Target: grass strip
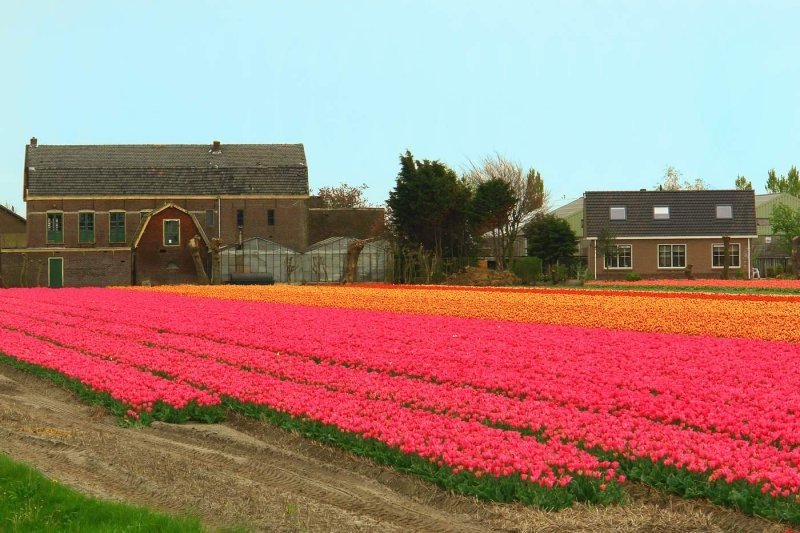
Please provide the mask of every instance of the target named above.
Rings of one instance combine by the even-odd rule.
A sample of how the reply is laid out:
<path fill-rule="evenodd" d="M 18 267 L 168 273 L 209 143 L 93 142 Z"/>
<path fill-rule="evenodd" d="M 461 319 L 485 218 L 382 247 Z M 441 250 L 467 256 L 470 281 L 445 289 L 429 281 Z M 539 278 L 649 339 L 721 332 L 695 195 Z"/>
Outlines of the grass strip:
<path fill-rule="evenodd" d="M 796 295 L 800 294 L 800 289 L 778 288 L 750 287 L 691 286 L 655 285 L 638 285 L 632 284 L 628 285 L 621 283 L 622 284 L 598 285 L 586 285 L 570 287 L 579 290 L 584 290 L 588 291 L 599 290 L 640 291 L 669 292 L 706 293 L 752 294 L 756 295 L 761 294 L 768 295 L 772 294 L 777 295 Z"/>
<path fill-rule="evenodd" d="M 730 483 L 722 479 L 710 480 L 707 474 L 693 472 L 647 459 L 628 459 L 614 453 L 588 449 L 586 451 L 604 460 L 618 461 L 620 471 L 624 473 L 629 480 L 638 481 L 673 494 L 692 499 L 705 498 L 714 503 L 735 509 L 752 516 L 759 516 L 800 526 L 800 503 L 796 494 L 788 497 L 770 495 L 762 492 L 760 488 L 752 485 L 743 480 L 737 480 Z"/>
<path fill-rule="evenodd" d="M 78 380 L 64 375 L 57 371 L 22 361 L 12 356 L 0 352 L 0 362 L 47 380 L 75 393 L 86 403 L 100 405 L 119 418 L 123 424 L 134 425 L 140 424 L 146 425 L 155 420 L 166 422 L 175 423 L 190 421 L 212 423 L 224 420 L 224 410 L 219 406 L 199 406 L 194 400 L 180 410 L 162 401 L 154 403 L 151 411 L 137 411 L 135 416 L 131 416 L 132 406 L 114 398 L 108 393 L 95 390 Z"/>
<path fill-rule="evenodd" d="M 335 426 L 287 414 L 266 406 L 247 403 L 228 397 L 222 397 L 222 405 L 232 411 L 302 435 L 307 438 L 331 445 L 393 468 L 398 471 L 415 475 L 450 491 L 491 501 L 506 502 L 518 501 L 547 510 L 556 510 L 568 507 L 577 501 L 605 504 L 620 502 L 624 496 L 617 482 L 607 482 L 597 479 L 574 475 L 570 483 L 564 487 L 545 487 L 523 479 L 517 474 L 499 477 L 488 475 L 478 476 L 468 471 L 454 472 L 449 466 L 436 464 L 416 454 L 408 454 L 379 441 L 341 430 Z"/>
<path fill-rule="evenodd" d="M 139 532 L 198 532 L 204 531 L 198 519 L 187 517 L 175 517 L 120 503 L 109 502 L 86 496 L 53 480 L 49 480 L 35 470 L 0 453 L 0 530 L 12 532 L 47 531 L 87 532 L 94 531 Z"/>

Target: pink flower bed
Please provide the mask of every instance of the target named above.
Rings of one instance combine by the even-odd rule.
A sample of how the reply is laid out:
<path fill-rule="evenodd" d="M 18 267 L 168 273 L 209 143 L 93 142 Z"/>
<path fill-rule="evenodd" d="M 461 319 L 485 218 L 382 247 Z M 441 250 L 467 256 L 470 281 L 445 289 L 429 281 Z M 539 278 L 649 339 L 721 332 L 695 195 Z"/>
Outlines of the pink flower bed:
<path fill-rule="evenodd" d="M 578 448 L 578 442 L 633 459 L 646 459 L 731 481 L 742 480 L 777 495 L 800 492 L 800 428 L 795 411 L 800 405 L 800 344 L 657 334 L 353 310 L 189 298 L 163 294 L 92 289 L 58 291 L 5 291 L 0 294 L 0 325 L 4 334 L 19 331 L 44 346 L 56 346 L 101 365 L 112 365 L 142 376 L 165 375 L 164 383 L 216 397 L 223 395 L 334 425 L 459 469 L 502 476 L 514 472 L 545 486 L 567 483 L 573 474 L 607 478 L 618 474 L 613 467 Z M 112 380 L 109 388 L 122 397 L 127 384 Z M 527 436 L 508 427 L 537 431 L 545 443 Z M 0 343 L 0 351 L 15 356 L 16 345 Z M 55 361 L 43 360 L 39 364 L 55 369 Z"/>

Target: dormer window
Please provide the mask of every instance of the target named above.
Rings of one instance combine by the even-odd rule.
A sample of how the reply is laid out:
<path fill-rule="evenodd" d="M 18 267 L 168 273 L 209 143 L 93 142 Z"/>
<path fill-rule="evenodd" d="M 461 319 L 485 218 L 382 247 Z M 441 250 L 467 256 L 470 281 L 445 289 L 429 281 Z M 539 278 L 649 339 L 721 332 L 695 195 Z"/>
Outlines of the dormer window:
<path fill-rule="evenodd" d="M 659 219 L 670 219 L 670 210 L 669 206 L 653 206 L 653 218 L 658 220 Z"/>
<path fill-rule="evenodd" d="M 622 206 L 617 207 L 610 207 L 610 220 L 626 220 L 627 216 L 626 207 Z"/>
<path fill-rule="evenodd" d="M 716 219 L 732 219 L 732 205 L 716 205 Z"/>

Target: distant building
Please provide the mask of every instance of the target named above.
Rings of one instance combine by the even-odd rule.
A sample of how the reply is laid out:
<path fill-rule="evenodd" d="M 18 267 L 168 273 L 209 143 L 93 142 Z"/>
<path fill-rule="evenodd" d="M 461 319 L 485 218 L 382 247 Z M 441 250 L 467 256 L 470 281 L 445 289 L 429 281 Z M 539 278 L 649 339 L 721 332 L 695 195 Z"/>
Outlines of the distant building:
<path fill-rule="evenodd" d="M 590 244 L 588 259 L 589 271 L 593 278 L 619 279 L 633 272 L 643 277 L 654 278 L 683 278 L 690 265 L 694 277 L 720 277 L 723 268 L 724 254 L 723 237 L 730 237 L 730 275 L 751 276 L 750 256 L 753 243 L 757 237 L 754 192 L 750 191 L 731 190 L 669 191 L 642 191 L 586 192 L 584 196 L 584 233 Z M 601 246 L 604 236 L 613 237 L 606 254 Z"/>
<path fill-rule="evenodd" d="M 757 231 L 758 237 L 753 246 L 754 266 L 759 268 L 761 276 L 765 276 L 773 269 L 778 266 L 784 269 L 790 268 L 791 255 L 789 249 L 786 245 L 784 237 L 776 234 L 771 223 L 773 209 L 778 205 L 784 205 L 796 210 L 800 211 L 800 199 L 788 193 L 776 193 L 774 194 L 763 194 L 755 196 Z"/>
<path fill-rule="evenodd" d="M 132 283 L 180 283 L 190 281 L 196 271 L 186 241 L 197 234 L 206 248 L 202 255 L 209 271 L 206 249 L 211 238 L 220 238 L 224 244 L 239 243 L 251 238 L 265 239 L 299 251 L 313 243 L 309 235 L 327 234 L 317 220 L 325 217 L 324 211 L 309 216 L 309 183 L 305 151 L 302 144 L 223 144 L 217 141 L 207 145 L 39 145 L 35 137 L 26 147 L 24 171 L 24 198 L 27 207 L 26 248 L 4 251 L 1 263 L 5 279 L 17 284 L 54 286 L 125 285 Z M 372 225 L 378 214 L 372 212 L 362 219 L 358 213 L 343 213 L 347 223 L 335 224 L 336 228 L 350 229 Z"/>
<path fill-rule="evenodd" d="M 584 198 L 580 197 L 564 205 L 550 211 L 549 213 L 557 217 L 566 221 L 578 239 L 578 248 L 577 255 L 582 256 L 587 256 L 589 252 L 589 242 L 585 239 L 584 232 Z"/>
<path fill-rule="evenodd" d="M 26 231 L 26 219 L 11 209 L 0 204 L 0 249 L 7 248 L 25 248 L 27 238 Z"/>

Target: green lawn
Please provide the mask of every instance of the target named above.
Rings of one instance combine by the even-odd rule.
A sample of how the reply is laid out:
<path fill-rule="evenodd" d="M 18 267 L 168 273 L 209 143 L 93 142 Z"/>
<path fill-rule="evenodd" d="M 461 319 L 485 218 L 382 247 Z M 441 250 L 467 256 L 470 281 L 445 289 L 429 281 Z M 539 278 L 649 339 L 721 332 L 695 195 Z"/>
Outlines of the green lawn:
<path fill-rule="evenodd" d="M 95 531 L 132 532 L 181 532 L 204 531 L 198 519 L 174 517 L 153 512 L 143 508 L 105 501 L 85 496 L 70 488 L 48 479 L 35 470 L 0 454 L 0 532 L 60 532 L 64 531 L 79 532 Z"/>

